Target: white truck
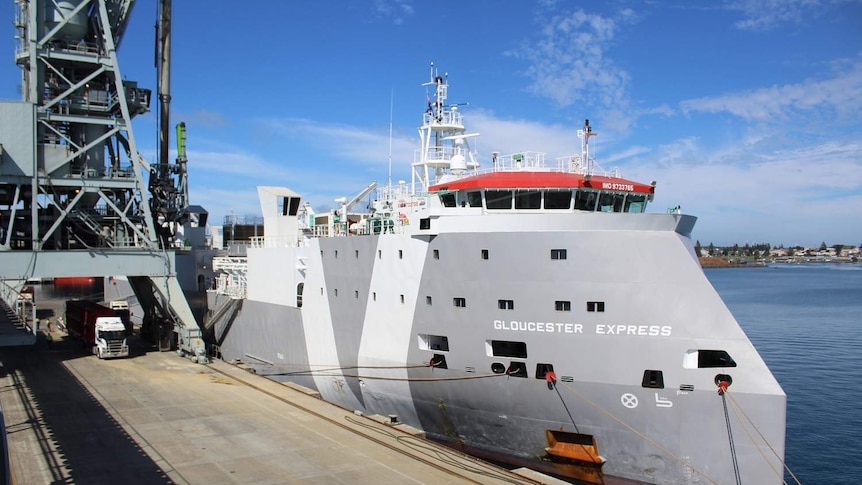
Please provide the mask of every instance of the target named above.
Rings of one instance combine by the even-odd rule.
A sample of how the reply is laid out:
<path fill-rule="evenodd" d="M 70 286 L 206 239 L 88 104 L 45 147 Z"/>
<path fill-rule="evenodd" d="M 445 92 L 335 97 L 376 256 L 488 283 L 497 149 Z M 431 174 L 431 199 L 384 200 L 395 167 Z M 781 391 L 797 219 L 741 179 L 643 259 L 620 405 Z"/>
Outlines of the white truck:
<path fill-rule="evenodd" d="M 125 357 L 129 355 L 129 350 L 124 322 L 115 311 L 91 301 L 81 300 L 71 300 L 66 302 L 66 327 L 70 335 L 81 339 L 84 347 L 90 346 L 100 359 L 115 357 Z"/>

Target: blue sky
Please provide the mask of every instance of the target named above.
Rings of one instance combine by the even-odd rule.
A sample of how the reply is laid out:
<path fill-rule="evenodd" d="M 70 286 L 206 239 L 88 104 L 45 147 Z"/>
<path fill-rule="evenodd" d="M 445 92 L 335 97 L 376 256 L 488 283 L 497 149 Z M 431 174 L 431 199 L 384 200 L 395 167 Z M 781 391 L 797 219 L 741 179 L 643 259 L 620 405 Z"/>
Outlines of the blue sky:
<path fill-rule="evenodd" d="M 590 141 L 600 166 L 642 183 L 657 180 L 657 196 L 649 211 L 662 212 L 673 205 L 699 217 L 693 236 L 703 243 L 862 244 L 862 0 L 573 1 L 287 1 L 245 2 L 214 0 L 206 2 L 174 2 L 172 93 L 172 123 L 187 122 L 191 200 L 209 209 L 214 225 L 226 214 L 259 214 L 256 185 L 283 185 L 298 191 L 318 209 L 335 206 L 333 198 L 355 195 L 371 181 L 388 181 L 391 100 L 393 180 L 410 180 L 409 164 L 417 147 L 430 61 L 449 74 L 450 102 L 462 103 L 468 131 L 482 133 L 475 144 L 484 165 L 490 164 L 490 152 L 542 151 L 551 159 L 579 151 L 576 133 L 586 117 L 599 135 Z M 138 0 L 119 54 L 123 76 L 156 90 L 152 57 L 155 0 Z M 0 98 L 19 99 L 20 72 L 14 64 L 13 2 L 7 1 L 0 14 L 7 40 L 0 47 Z M 135 119 L 137 144 L 149 160 L 154 160 L 156 118 L 154 112 Z"/>

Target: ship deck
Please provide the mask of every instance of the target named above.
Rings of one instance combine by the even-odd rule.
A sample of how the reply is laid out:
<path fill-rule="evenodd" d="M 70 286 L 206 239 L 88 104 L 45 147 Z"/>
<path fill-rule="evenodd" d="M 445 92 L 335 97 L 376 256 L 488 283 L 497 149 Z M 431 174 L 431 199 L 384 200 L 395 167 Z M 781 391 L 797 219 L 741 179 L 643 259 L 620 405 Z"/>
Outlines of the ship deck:
<path fill-rule="evenodd" d="M 358 415 L 315 398 L 315 394 L 288 387 L 221 361 L 201 366 L 169 352 L 152 351 L 134 336 L 130 358 L 101 361 L 83 352 L 78 343 L 54 328 L 51 346 L 41 335 L 35 346 L 0 348 L 0 402 L 5 417 L 12 484 L 60 483 L 259 484 L 288 483 L 563 483 L 527 470 L 512 472 L 430 442 L 383 420 Z"/>

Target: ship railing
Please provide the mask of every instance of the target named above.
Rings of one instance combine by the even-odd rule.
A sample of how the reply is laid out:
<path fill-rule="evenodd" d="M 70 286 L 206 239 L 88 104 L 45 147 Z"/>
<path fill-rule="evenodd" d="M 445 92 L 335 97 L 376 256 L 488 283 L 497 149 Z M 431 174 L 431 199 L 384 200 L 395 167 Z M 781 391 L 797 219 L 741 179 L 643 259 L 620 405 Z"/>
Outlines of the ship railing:
<path fill-rule="evenodd" d="M 585 163 L 580 155 L 574 155 L 554 158 L 554 164 L 547 164 L 546 159 L 546 154 L 542 152 L 523 151 L 509 154 L 497 155 L 491 167 L 469 169 L 462 175 L 467 176 L 480 175 L 497 172 L 515 172 L 519 171 L 542 172 L 553 172 L 600 175 L 615 178 L 621 178 L 620 171 L 616 168 L 610 171 L 605 170 L 591 158 L 589 164 Z M 447 147 L 429 149 L 427 161 L 444 160 L 449 160 L 454 152 Z M 428 181 L 428 186 L 436 185 L 443 182 L 442 177 L 435 177 Z M 410 185 L 400 184 L 397 189 L 410 193 Z M 421 160 L 422 151 L 418 150 L 414 156 L 417 160 Z M 452 175 L 449 171 L 440 175 L 450 180 Z"/>
<path fill-rule="evenodd" d="M 297 247 L 307 246 L 307 242 L 301 236 L 255 236 L 250 238 L 249 248 L 274 248 Z"/>
<path fill-rule="evenodd" d="M 462 155 L 468 160 L 478 160 L 478 151 L 467 151 L 463 148 L 458 148 L 450 146 L 441 146 L 439 147 L 431 147 L 426 150 L 418 149 L 414 149 L 414 159 L 413 163 L 414 167 L 421 166 L 425 164 L 429 164 L 433 165 L 438 163 L 449 162 L 457 154 Z"/>
<path fill-rule="evenodd" d="M 213 271 L 223 271 L 228 273 L 243 274 L 247 271 L 247 257 L 215 257 L 213 260 Z"/>
<path fill-rule="evenodd" d="M 209 290 L 218 294 L 227 296 L 233 299 L 244 299 L 247 295 L 247 286 L 245 276 L 234 274 L 224 274 L 224 273 L 217 276 L 215 280 L 215 289 Z"/>
<path fill-rule="evenodd" d="M 386 186 L 378 188 L 378 196 L 379 200 L 388 201 L 404 200 L 412 198 L 411 193 L 415 193 L 412 185 L 405 182 L 398 183 L 398 185 Z M 419 188 L 422 184 L 416 184 Z"/>
<path fill-rule="evenodd" d="M 463 115 L 459 111 L 448 109 L 443 109 L 436 112 L 430 109 L 423 114 L 423 125 L 426 126 L 442 125 L 459 127 L 463 127 Z"/>
<path fill-rule="evenodd" d="M 555 159 L 557 167 L 556 171 L 586 175 L 588 174 L 605 176 L 613 178 L 622 178 L 621 174 L 618 168 L 608 171 L 604 170 L 591 156 L 588 164 L 582 159 L 583 157 L 579 154 L 569 156 L 559 157 Z"/>

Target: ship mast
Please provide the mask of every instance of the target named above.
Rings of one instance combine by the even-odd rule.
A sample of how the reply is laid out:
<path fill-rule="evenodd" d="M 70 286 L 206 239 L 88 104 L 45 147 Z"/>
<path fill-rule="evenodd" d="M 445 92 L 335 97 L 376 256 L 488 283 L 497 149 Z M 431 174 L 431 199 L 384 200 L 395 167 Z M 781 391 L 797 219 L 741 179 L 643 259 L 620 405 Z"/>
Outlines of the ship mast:
<path fill-rule="evenodd" d="M 446 103 L 448 96 L 448 72 L 441 76 L 432 61 L 430 81 L 422 84 L 426 88 L 433 85 L 435 91 L 433 100 L 426 92 L 427 109 L 423 115 L 423 124 L 418 128 L 421 144 L 419 155 L 414 158 L 411 189 L 415 196 L 417 178 L 421 185 L 424 192 L 449 171 L 461 175 L 469 168 L 478 168 L 477 155 L 471 148 L 467 139 L 479 135 L 478 133 L 467 134 L 463 122 L 463 116 L 458 109 L 458 104 L 451 105 Z"/>
<path fill-rule="evenodd" d="M 582 152 L 581 157 L 586 171 L 585 175 L 591 175 L 593 171 L 593 161 L 589 152 L 589 138 L 598 135 L 598 133 L 594 133 L 589 123 L 589 119 L 585 119 L 584 127 L 582 130 L 578 130 L 577 135 L 582 141 Z"/>

